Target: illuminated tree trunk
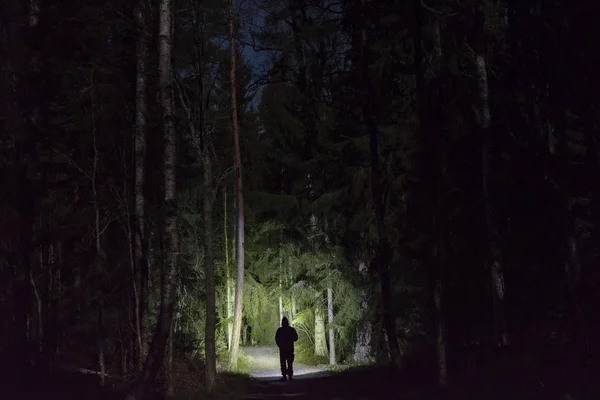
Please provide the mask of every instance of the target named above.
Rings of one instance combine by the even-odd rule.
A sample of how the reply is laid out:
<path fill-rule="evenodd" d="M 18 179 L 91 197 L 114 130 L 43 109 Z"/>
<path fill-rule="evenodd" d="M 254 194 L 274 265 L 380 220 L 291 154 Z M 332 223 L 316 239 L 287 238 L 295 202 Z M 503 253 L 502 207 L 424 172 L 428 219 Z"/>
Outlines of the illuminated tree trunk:
<path fill-rule="evenodd" d="M 223 192 L 224 198 L 224 234 L 226 278 L 225 282 L 226 288 L 226 307 L 227 329 L 227 349 L 230 350 L 231 344 L 233 326 L 231 320 L 233 316 L 233 292 L 231 284 L 231 279 L 229 249 L 227 222 L 227 190 L 224 186 Z"/>
<path fill-rule="evenodd" d="M 334 317 L 333 310 L 333 296 L 332 287 L 327 287 L 328 311 L 329 336 L 329 363 L 335 366 L 336 362 L 335 343 L 334 338 L 333 319 Z"/>
<path fill-rule="evenodd" d="M 160 0 L 159 13 L 159 66 L 160 100 L 162 109 L 164 141 L 164 191 L 165 212 L 164 225 L 165 255 L 161 291 L 160 309 L 155 330 L 141 376 L 134 393 L 130 393 L 128 399 L 150 399 L 156 377 L 164 357 L 167 340 L 170 335 L 176 294 L 177 280 L 178 236 L 177 232 L 176 203 L 176 137 L 173 122 L 172 71 L 172 0 Z"/>
<path fill-rule="evenodd" d="M 235 302 L 234 319 L 232 341 L 229 358 L 229 364 L 231 368 L 236 367 L 238 356 L 242 323 L 244 278 L 244 218 L 243 195 L 242 172 L 239 131 L 237 110 L 236 59 L 236 54 L 234 37 L 233 4 L 231 0 L 229 6 L 229 16 L 228 21 L 231 64 L 230 75 L 232 118 L 232 127 L 234 139 L 235 155 L 235 166 L 237 182 L 236 192 L 237 202 L 237 233 L 238 237 L 237 244 L 237 278 L 235 296 Z"/>
<path fill-rule="evenodd" d="M 283 318 L 284 314 L 283 313 L 283 298 L 282 294 L 280 293 L 279 298 L 279 322 L 281 322 Z M 280 286 L 280 291 L 281 293 L 282 287 L 281 283 L 280 281 L 279 288 Z"/>
<path fill-rule="evenodd" d="M 323 311 L 321 307 L 317 306 L 315 309 L 315 355 L 320 356 L 327 356 L 327 346 L 325 328 L 325 317 Z"/>
<path fill-rule="evenodd" d="M 282 269 L 282 258 L 280 255 L 279 260 L 279 300 L 279 317 L 278 326 L 282 320 L 284 315 L 283 304 L 283 291 L 282 278 L 281 276 L 283 272 Z"/>
<path fill-rule="evenodd" d="M 291 319 L 290 324 L 293 324 L 293 320 L 294 320 L 296 315 L 297 315 L 296 303 L 295 302 L 295 297 L 292 291 L 291 296 Z"/>
<path fill-rule="evenodd" d="M 231 271 L 232 270 L 228 269 L 229 278 L 227 282 L 228 288 L 228 303 L 227 305 L 228 327 L 230 330 L 230 335 L 228 345 L 228 350 L 231 350 L 231 345 L 233 334 L 233 319 L 234 315 L 235 295 L 235 281 L 231 275 Z M 237 260 L 236 253 L 236 241 L 237 225 L 234 223 L 232 227 L 233 232 L 231 242 L 231 260 Z M 234 210 L 237 208 L 236 201 L 237 201 L 236 196 L 233 196 L 233 205 L 232 209 Z"/>

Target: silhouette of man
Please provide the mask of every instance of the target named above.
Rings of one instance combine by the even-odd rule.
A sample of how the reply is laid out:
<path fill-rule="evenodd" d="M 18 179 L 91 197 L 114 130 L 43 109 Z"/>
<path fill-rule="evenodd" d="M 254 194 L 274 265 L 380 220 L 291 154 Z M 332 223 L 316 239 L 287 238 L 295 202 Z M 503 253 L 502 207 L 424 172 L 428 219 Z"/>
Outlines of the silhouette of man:
<path fill-rule="evenodd" d="M 289 326 L 289 322 L 287 317 L 283 317 L 281 323 L 282 326 L 276 332 L 275 340 L 280 352 L 280 363 L 282 376 L 281 380 L 283 381 L 287 380 L 286 375 L 291 381 L 293 376 L 294 346 L 294 342 L 298 341 L 298 335 L 295 329 Z"/>

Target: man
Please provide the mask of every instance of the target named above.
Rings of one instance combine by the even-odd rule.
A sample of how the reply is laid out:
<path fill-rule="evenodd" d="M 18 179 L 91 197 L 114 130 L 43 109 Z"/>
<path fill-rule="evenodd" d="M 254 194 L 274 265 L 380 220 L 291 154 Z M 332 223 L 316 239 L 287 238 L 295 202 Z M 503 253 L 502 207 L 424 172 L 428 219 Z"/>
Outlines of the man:
<path fill-rule="evenodd" d="M 289 326 L 289 322 L 286 316 L 282 318 L 281 326 L 276 333 L 275 340 L 280 352 L 280 362 L 282 378 L 279 380 L 286 381 L 286 374 L 290 381 L 293 376 L 294 346 L 294 342 L 298 341 L 298 335 L 295 329 Z"/>

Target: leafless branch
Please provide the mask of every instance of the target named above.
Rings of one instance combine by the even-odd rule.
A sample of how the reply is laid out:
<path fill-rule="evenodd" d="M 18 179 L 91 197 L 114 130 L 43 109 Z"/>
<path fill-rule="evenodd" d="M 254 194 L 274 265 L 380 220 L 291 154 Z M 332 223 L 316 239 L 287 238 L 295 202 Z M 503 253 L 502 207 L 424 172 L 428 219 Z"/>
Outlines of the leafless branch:
<path fill-rule="evenodd" d="M 91 179 L 90 175 L 84 170 L 70 157 L 64 153 L 53 147 L 50 148 L 54 151 L 54 152 L 62 157 L 72 166 L 81 172 L 86 178 Z"/>

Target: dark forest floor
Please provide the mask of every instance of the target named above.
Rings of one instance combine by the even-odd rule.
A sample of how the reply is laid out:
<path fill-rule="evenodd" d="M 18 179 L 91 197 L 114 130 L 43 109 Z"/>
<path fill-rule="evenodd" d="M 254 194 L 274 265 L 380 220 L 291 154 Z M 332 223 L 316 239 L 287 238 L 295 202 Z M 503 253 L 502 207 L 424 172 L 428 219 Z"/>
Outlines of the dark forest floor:
<path fill-rule="evenodd" d="M 171 400 L 204 399 L 315 399 L 349 400 L 368 399 L 450 400 L 600 400 L 600 376 L 573 377 L 574 371 L 564 368 L 556 368 L 556 375 L 546 375 L 542 382 L 529 378 L 518 372 L 508 373 L 498 369 L 485 370 L 470 378 L 454 378 L 447 389 L 440 390 L 433 379 L 408 366 L 403 372 L 393 371 L 388 368 L 371 366 L 349 369 L 342 372 L 309 372 L 298 376 L 292 381 L 280 382 L 276 376 L 256 378 L 252 376 L 223 373 L 219 375 L 216 390 L 211 394 L 205 393 L 201 386 L 202 374 L 197 371 L 189 371 L 188 382 L 181 380 L 175 397 Z M 0 379 L 0 400 L 24 400 L 29 399 L 60 400 L 96 400 L 123 399 L 129 385 L 121 381 L 108 381 L 104 388 L 100 387 L 97 376 L 72 372 L 42 376 L 38 374 L 21 374 L 25 379 Z M 572 384 L 566 385 L 567 380 Z"/>
<path fill-rule="evenodd" d="M 455 382 L 446 390 L 440 390 L 437 385 L 412 381 L 385 368 L 369 367 L 328 374 L 318 373 L 299 376 L 292 381 L 281 382 L 274 378 L 264 378 L 258 379 L 240 375 L 220 375 L 218 389 L 211 396 L 199 389 L 180 390 L 172 400 L 197 399 L 238 399 L 242 400 L 273 399 L 329 399 L 336 400 L 347 399 L 352 400 L 375 399 L 430 400 L 583 400 L 600 399 L 597 393 L 578 394 L 545 388 L 526 387 L 518 382 L 502 382 L 483 378 L 477 381 Z M 109 384 L 104 388 L 100 388 L 95 377 L 72 377 L 42 382 L 20 383 L 4 383 L 0 385 L 0 400 L 24 400 L 28 399 L 59 400 L 83 399 L 96 400 L 122 399 L 126 392 L 127 386 Z"/>

